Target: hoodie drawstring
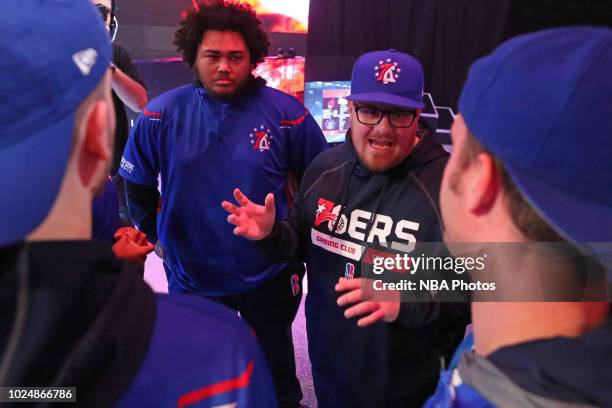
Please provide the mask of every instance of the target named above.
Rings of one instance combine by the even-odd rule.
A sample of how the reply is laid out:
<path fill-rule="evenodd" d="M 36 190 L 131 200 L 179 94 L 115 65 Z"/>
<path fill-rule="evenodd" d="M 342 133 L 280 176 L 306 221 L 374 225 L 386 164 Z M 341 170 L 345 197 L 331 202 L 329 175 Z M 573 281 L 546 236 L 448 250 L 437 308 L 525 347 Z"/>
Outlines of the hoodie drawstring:
<path fill-rule="evenodd" d="M 365 231 L 365 239 L 367 244 L 370 232 L 374 225 L 374 221 L 383 199 L 388 185 L 390 181 L 390 177 L 387 177 L 385 183 L 379 196 L 376 204 L 372 212 Z"/>
<path fill-rule="evenodd" d="M 356 168 L 356 163 L 355 163 L 352 168 L 347 182 L 343 194 L 342 199 L 340 202 L 340 209 L 332 227 L 331 233 L 335 232 L 342 215 L 344 214 L 345 205 L 344 204 L 346 201 L 348 197 L 348 193 L 350 188 L 351 181 Z"/>
<path fill-rule="evenodd" d="M 336 230 L 341 218 L 344 214 L 347 207 L 344 203 L 347 201 L 348 195 L 350 188 L 351 181 L 353 177 L 357 164 L 355 164 L 352 168 L 342 196 L 342 199 L 340 203 L 340 209 L 336 217 L 332 227 L 332 232 L 336 232 Z M 374 209 L 371 213 L 371 215 L 366 227 L 365 234 L 365 240 L 367 244 L 367 242 L 369 235 L 374 225 L 374 222 L 378 211 L 381 205 L 387 188 L 390 182 L 390 177 L 386 177 L 385 183 L 379 195 Z M 363 258 L 365 251 L 361 257 Z M 378 176 L 375 175 L 374 178 Z M 361 262 L 361 258 L 359 261 Z"/>

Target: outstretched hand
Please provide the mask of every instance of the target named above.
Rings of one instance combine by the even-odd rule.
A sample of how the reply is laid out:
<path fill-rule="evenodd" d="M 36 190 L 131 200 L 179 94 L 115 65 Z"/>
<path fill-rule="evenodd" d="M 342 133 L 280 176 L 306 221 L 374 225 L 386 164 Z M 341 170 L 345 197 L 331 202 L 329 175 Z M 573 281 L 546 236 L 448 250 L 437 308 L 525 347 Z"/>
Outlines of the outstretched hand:
<path fill-rule="evenodd" d="M 232 232 L 236 235 L 242 236 L 250 240 L 260 240 L 266 237 L 271 233 L 275 218 L 275 211 L 274 196 L 270 192 L 265 198 L 264 206 L 253 203 L 238 189 L 234 189 L 234 197 L 239 206 L 237 206 L 227 201 L 222 201 L 222 207 L 230 214 L 227 219 L 228 222 L 236 226 Z"/>

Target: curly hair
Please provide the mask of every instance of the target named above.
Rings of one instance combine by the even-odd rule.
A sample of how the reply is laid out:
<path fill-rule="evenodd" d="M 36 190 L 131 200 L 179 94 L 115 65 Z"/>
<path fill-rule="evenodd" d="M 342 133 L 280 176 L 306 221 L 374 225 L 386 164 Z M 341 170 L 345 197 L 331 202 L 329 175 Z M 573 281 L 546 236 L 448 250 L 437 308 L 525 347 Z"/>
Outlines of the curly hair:
<path fill-rule="evenodd" d="M 261 27 L 261 22 L 250 5 L 228 0 L 212 0 L 199 5 L 199 9 L 190 11 L 184 19 L 179 23 L 179 27 L 175 34 L 175 39 L 174 43 L 177 47 L 177 51 L 182 54 L 183 60 L 191 69 L 195 64 L 198 50 L 206 30 L 233 31 L 240 33 L 249 51 L 252 65 L 256 65 L 263 61 L 268 52 L 270 44 L 267 33 Z"/>

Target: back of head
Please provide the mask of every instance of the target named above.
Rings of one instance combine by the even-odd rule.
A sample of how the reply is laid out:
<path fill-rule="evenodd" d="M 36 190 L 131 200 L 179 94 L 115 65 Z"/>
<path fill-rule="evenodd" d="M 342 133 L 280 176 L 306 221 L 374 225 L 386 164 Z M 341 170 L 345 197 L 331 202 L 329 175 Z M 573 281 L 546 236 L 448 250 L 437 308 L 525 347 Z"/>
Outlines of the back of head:
<path fill-rule="evenodd" d="M 107 34 L 98 12 L 88 0 L 33 0 L 26 2 L 15 0 L 4 0 L 0 20 L 5 33 L 0 44 L 0 95 L 4 95 L 0 107 L 0 172 L 3 176 L 0 180 L 0 245 L 6 245 L 21 240 L 41 223 L 53 205 L 62 183 L 70 155 L 77 108 L 96 88 L 107 71 L 111 58 L 111 50 Z"/>
<path fill-rule="evenodd" d="M 609 156 L 612 149 L 612 30 L 607 28 L 585 27 L 553 29 L 517 37 L 503 44 L 490 55 L 477 61 L 471 68 L 459 102 L 459 109 L 471 133 L 488 151 L 501 160 L 512 181 L 534 210 L 565 240 L 576 243 L 593 242 L 612 242 L 612 161 Z"/>

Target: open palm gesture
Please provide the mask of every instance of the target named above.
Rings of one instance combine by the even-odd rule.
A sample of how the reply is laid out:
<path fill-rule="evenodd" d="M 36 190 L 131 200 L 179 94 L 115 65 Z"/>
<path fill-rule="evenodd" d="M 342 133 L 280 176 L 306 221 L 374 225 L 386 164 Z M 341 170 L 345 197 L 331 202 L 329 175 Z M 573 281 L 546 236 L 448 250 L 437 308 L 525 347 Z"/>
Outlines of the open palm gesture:
<path fill-rule="evenodd" d="M 234 189 L 234 198 L 239 205 L 237 206 L 227 201 L 222 201 L 222 207 L 230 214 L 227 218 L 228 222 L 236 226 L 232 232 L 236 235 L 242 236 L 250 240 L 260 240 L 266 237 L 271 233 L 275 218 L 275 213 L 274 196 L 270 192 L 265 198 L 264 206 L 253 203 L 238 189 Z"/>

